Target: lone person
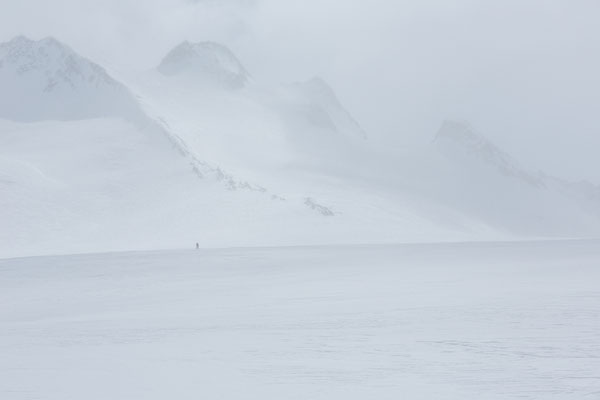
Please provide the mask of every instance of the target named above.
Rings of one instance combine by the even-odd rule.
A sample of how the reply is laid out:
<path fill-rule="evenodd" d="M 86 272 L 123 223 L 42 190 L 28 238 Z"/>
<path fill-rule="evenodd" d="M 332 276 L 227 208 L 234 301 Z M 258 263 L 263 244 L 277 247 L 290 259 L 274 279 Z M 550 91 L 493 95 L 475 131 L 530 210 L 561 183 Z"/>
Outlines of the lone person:
<path fill-rule="evenodd" d="M 196 242 L 196 247 L 197 251 L 199 248 L 199 244 L 200 243 Z"/>

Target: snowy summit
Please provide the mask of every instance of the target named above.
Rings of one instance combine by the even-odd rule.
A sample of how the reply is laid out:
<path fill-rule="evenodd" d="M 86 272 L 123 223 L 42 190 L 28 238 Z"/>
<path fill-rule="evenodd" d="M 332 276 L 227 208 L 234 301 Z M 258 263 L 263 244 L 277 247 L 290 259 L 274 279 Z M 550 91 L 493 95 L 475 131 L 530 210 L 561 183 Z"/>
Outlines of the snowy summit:
<path fill-rule="evenodd" d="M 167 54 L 158 67 L 158 71 L 164 75 L 169 76 L 185 75 L 194 77 L 202 83 L 229 88 L 239 88 L 243 87 L 248 83 L 250 76 L 236 56 L 226 47 L 220 44 L 213 42 L 205 42 L 193 43 L 185 41 Z"/>
<path fill-rule="evenodd" d="M 543 186 L 540 178 L 520 165 L 520 163 L 485 137 L 476 131 L 466 122 L 462 122 L 446 120 L 442 125 L 434 141 L 435 145 L 447 154 L 461 155 L 469 155 L 476 158 L 499 171 L 505 175 L 519 178 L 528 183 L 535 186 Z"/>
<path fill-rule="evenodd" d="M 299 98 L 310 104 L 313 110 L 317 109 L 324 115 L 325 115 L 335 131 L 347 134 L 349 136 L 363 139 L 367 139 L 367 134 L 359 124 L 344 107 L 339 100 L 335 92 L 327 82 L 319 77 L 315 77 L 305 82 L 297 83 L 293 86 L 299 94 Z"/>
<path fill-rule="evenodd" d="M 66 45 L 51 37 L 36 41 L 23 36 L 19 36 L 0 45 L 0 118 L 22 121 L 32 121 L 48 119 L 66 120 L 105 116 L 130 116 L 138 111 L 135 102 L 128 90 L 121 84 L 109 76 L 101 66 L 79 55 Z"/>

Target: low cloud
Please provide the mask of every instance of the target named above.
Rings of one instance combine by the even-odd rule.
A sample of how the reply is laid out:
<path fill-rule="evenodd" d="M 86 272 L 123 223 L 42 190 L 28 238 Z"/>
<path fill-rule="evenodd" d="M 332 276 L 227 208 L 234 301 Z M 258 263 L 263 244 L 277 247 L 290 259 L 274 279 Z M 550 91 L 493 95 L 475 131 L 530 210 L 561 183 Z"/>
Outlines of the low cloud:
<path fill-rule="evenodd" d="M 600 94 L 600 49 L 598 21 L 600 3 L 589 0 L 510 0 L 494 3 L 471 0 L 373 1 L 306 0 L 302 2 L 279 0 L 108 0 L 100 2 L 85 0 L 23 0 L 3 5 L 0 21 L 0 39 L 7 40 L 20 33 L 36 38 L 52 35 L 68 43 L 78 51 L 112 69 L 144 69 L 153 67 L 170 48 L 183 40 L 215 40 L 230 46 L 257 79 L 274 82 L 300 80 L 316 75 L 323 76 L 336 90 L 341 99 L 375 139 L 389 147 L 425 143 L 432 137 L 441 121 L 448 117 L 468 120 L 512 153 L 554 173 L 600 181 L 600 174 L 594 149 L 600 146 L 600 124 L 595 116 Z"/>

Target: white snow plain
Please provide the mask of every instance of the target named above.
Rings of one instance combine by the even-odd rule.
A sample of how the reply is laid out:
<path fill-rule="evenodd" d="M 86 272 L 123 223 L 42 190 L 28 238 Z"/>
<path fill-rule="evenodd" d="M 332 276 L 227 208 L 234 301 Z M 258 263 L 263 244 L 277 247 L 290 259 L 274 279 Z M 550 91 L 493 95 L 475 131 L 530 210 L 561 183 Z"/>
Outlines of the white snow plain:
<path fill-rule="evenodd" d="M 212 249 L 116 253 L 6 259 L 0 261 L 0 399 L 15 399 L 271 399 L 600 399 L 600 240 L 475 243 Z"/>

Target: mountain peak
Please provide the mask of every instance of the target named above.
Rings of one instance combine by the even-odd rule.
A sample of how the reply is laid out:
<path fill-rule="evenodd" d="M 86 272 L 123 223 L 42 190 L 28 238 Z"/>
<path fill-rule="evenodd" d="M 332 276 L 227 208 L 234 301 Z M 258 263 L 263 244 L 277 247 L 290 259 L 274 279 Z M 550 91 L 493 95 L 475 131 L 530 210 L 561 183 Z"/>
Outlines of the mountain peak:
<path fill-rule="evenodd" d="M 246 85 L 250 78 L 249 74 L 234 54 L 227 47 L 215 42 L 207 41 L 195 43 L 184 41 L 170 51 L 164 58 L 158 67 L 158 71 L 164 75 L 169 76 L 187 75 L 198 79 L 204 83 L 210 83 L 229 88 L 240 88 Z"/>
<path fill-rule="evenodd" d="M 476 131 L 467 121 L 458 121 L 446 120 L 443 123 L 434 140 L 435 145 L 447 154 L 456 155 L 465 155 L 476 158 L 485 163 L 492 166 L 505 175 L 519 178 L 534 186 L 543 186 L 543 180 L 535 174 L 526 170 L 511 156 L 502 150 L 491 141 Z"/>
<path fill-rule="evenodd" d="M 14 62 L 24 61 L 22 59 L 28 59 L 28 61 L 40 61 L 45 58 L 61 56 L 62 57 L 73 56 L 77 54 L 69 47 L 53 37 L 49 36 L 39 40 L 33 40 L 23 35 L 19 35 L 7 42 L 0 44 L 0 57 L 8 58 Z"/>
<path fill-rule="evenodd" d="M 335 130 L 346 133 L 353 137 L 364 139 L 368 138 L 366 133 L 358 123 L 343 106 L 331 86 L 325 80 L 318 76 L 314 77 L 304 82 L 296 83 L 292 86 L 301 94 L 301 98 L 310 102 L 312 106 L 308 109 L 313 113 L 318 110 L 321 116 L 327 116 L 327 121 L 332 125 Z"/>
<path fill-rule="evenodd" d="M 0 44 L 0 68 L 7 70 L 12 70 L 18 75 L 25 75 L 34 71 L 43 71 L 47 79 L 45 91 L 50 91 L 56 86 L 62 83 L 73 88 L 77 86 L 78 80 L 83 81 L 97 80 L 104 83 L 114 83 L 102 67 L 80 56 L 69 47 L 52 37 L 47 37 L 38 41 L 32 40 L 24 36 L 17 36 L 8 42 Z"/>
<path fill-rule="evenodd" d="M 476 148 L 486 148 L 492 151 L 500 151 L 497 147 L 482 135 L 479 133 L 466 121 L 445 120 L 439 130 L 434 140 L 435 142 L 450 141 L 461 144 L 467 147 Z"/>
<path fill-rule="evenodd" d="M 332 87 L 322 78 L 318 76 L 315 76 L 310 79 L 300 84 L 305 92 L 309 92 L 313 98 L 319 98 L 324 101 L 334 104 L 338 107 L 342 107 L 341 103 Z"/>
<path fill-rule="evenodd" d="M 32 43 L 34 43 L 34 41 L 23 35 L 18 35 L 9 41 L 1 44 L 0 46 L 20 46 Z"/>
<path fill-rule="evenodd" d="M 0 95 L 0 118 L 4 118 L 25 121 L 48 119 L 76 119 L 117 114 L 121 115 L 124 109 L 131 110 L 136 107 L 132 103 L 129 92 L 100 66 L 79 55 L 68 46 L 50 36 L 37 41 L 23 36 L 18 36 L 7 42 L 0 44 L 0 85 L 3 89 Z"/>

